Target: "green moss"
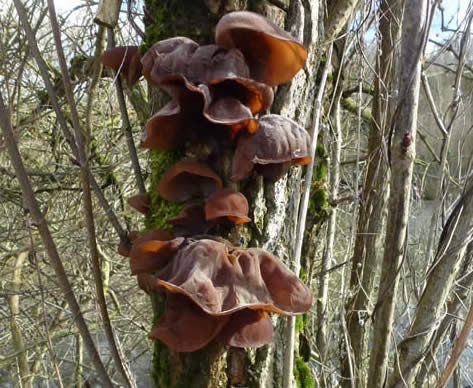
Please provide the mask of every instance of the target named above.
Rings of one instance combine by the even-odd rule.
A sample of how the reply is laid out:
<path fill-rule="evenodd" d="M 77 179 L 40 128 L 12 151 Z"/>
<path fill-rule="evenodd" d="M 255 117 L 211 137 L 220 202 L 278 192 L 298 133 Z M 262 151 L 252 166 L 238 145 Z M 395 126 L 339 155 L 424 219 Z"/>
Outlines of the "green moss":
<path fill-rule="evenodd" d="M 154 341 L 152 362 L 151 373 L 151 377 L 154 383 L 154 386 L 159 388 L 170 387 L 171 385 L 171 380 L 170 371 L 172 371 L 170 361 L 169 350 L 164 344 L 159 341 Z"/>
<path fill-rule="evenodd" d="M 313 378 L 310 370 L 307 365 L 301 358 L 297 357 L 295 361 L 294 370 L 294 375 L 296 383 L 298 388 L 315 388 L 315 382 Z"/>
<path fill-rule="evenodd" d="M 171 226 L 165 222 L 169 218 L 178 215 L 184 206 L 184 205 L 174 203 L 161 198 L 156 188 L 159 182 L 161 175 L 173 164 L 182 158 L 182 153 L 178 152 L 160 151 L 150 151 L 150 160 L 152 174 L 151 179 L 151 186 L 149 190 L 151 201 L 151 211 L 146 218 L 145 223 L 146 229 L 161 229 L 170 230 Z"/>
<path fill-rule="evenodd" d="M 151 0 L 147 2 L 146 10 L 146 14 L 151 16 L 144 22 L 147 26 L 145 33 L 145 38 L 140 49 L 141 54 L 147 51 L 155 42 L 175 36 L 184 36 L 192 39 L 202 44 L 206 44 L 210 43 L 214 40 L 213 31 L 209 26 L 213 26 L 219 21 L 217 17 L 209 13 L 209 12 L 204 0 L 169 0 L 165 2 L 158 0 Z"/>
<path fill-rule="evenodd" d="M 323 188 L 318 188 L 314 193 L 309 204 L 309 210 L 318 214 L 319 213 L 327 208 L 328 204 L 328 196 L 327 191 Z"/>
<path fill-rule="evenodd" d="M 316 156 L 321 159 L 327 159 L 329 155 L 324 146 L 322 143 L 318 142 L 316 146 Z"/>
<path fill-rule="evenodd" d="M 321 161 L 320 161 L 314 169 L 314 173 L 313 176 L 315 181 L 317 182 L 321 181 L 325 178 L 327 171 L 327 161 L 325 160 Z"/>

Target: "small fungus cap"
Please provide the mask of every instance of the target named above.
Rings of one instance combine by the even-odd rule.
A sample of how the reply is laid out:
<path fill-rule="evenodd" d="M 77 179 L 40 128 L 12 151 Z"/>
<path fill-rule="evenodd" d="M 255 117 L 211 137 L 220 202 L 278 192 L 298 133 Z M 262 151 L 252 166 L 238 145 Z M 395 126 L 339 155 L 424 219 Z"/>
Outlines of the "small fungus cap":
<path fill-rule="evenodd" d="M 245 11 L 239 11 L 230 13 L 222 17 L 216 27 L 216 44 L 227 49 L 236 48 L 242 52 L 250 68 L 251 78 L 269 85 L 275 86 L 288 81 L 303 67 L 307 57 L 307 50 L 289 34 L 270 20 L 261 15 Z"/>
<path fill-rule="evenodd" d="M 248 347 L 257 348 L 270 343 L 272 341 L 273 333 L 272 323 L 267 313 L 262 310 L 256 310 L 244 309 L 231 315 L 229 320 L 224 327 L 218 337 L 226 344 L 230 346 L 243 348 Z"/>
<path fill-rule="evenodd" d="M 171 74 L 186 74 L 188 65 L 193 54 L 199 46 L 195 41 L 185 37 L 174 37 L 156 43 L 146 52 L 141 60 L 143 67 L 143 74 L 148 81 L 156 86 L 160 85 L 164 78 Z"/>
<path fill-rule="evenodd" d="M 166 265 L 175 252 L 176 247 L 181 242 L 178 240 L 172 240 L 172 244 L 167 242 L 172 239 L 172 235 L 167 231 L 159 229 L 155 229 L 146 232 L 134 239 L 132 247 L 129 254 L 130 258 L 130 268 L 133 275 L 147 272 L 159 269 Z M 161 250 L 157 249 L 156 244 L 154 244 L 151 249 L 148 245 L 154 241 L 159 241 Z"/>
<path fill-rule="evenodd" d="M 218 125 L 222 125 L 231 127 L 231 132 L 236 133 L 242 128 L 247 128 L 250 133 L 255 132 L 258 126 L 258 121 L 253 116 L 253 112 L 250 106 L 254 103 L 261 108 L 261 101 L 256 98 L 253 102 L 249 102 L 246 98 L 225 88 L 218 88 L 201 83 L 197 85 L 189 81 L 186 77 L 179 74 L 167 77 L 166 82 L 161 83 L 161 88 L 173 98 L 182 107 L 181 109 L 189 117 L 191 117 L 191 129 L 196 126 L 203 115 L 208 122 Z"/>
<path fill-rule="evenodd" d="M 215 192 L 207 199 L 205 206 L 205 218 L 208 220 L 214 220 L 223 217 L 235 224 L 251 222 L 251 220 L 248 216 L 248 211 L 249 209 L 247 199 L 242 193 L 227 189 L 223 189 Z"/>
<path fill-rule="evenodd" d="M 225 316 L 217 317 L 209 315 L 204 312 L 185 296 L 177 294 L 169 294 L 166 301 L 164 313 L 159 319 L 149 335 L 150 339 L 158 339 L 164 343 L 173 350 L 179 352 L 192 352 L 200 349 L 205 346 L 218 335 L 222 328 L 229 319 Z"/>
<path fill-rule="evenodd" d="M 250 108 L 237 98 L 232 96 L 216 94 L 215 89 L 204 84 L 196 85 L 190 82 L 184 77 L 180 75 L 166 76 L 166 81 L 161 84 L 162 89 L 171 96 L 171 100 L 147 121 L 144 134 L 141 141 L 141 146 L 145 148 L 163 150 L 173 150 L 183 145 L 187 142 L 209 142 L 212 138 L 217 137 L 225 128 L 228 139 L 234 138 L 239 131 L 246 128 L 248 132 L 253 133 L 258 129 L 258 120 L 254 117 Z"/>
<path fill-rule="evenodd" d="M 193 115 L 182 109 L 179 101 L 172 99 L 146 122 L 144 133 L 141 140 L 140 146 L 147 149 L 168 150 L 173 150 L 184 144 L 189 137 L 189 130 Z"/>
<path fill-rule="evenodd" d="M 120 47 L 115 47 L 105 51 L 100 60 L 102 64 L 113 69 L 117 72 L 121 72 L 126 74 L 129 85 L 132 86 L 138 81 L 142 74 L 142 66 L 140 62 L 140 57 L 137 46 L 122 46 Z"/>
<path fill-rule="evenodd" d="M 122 239 L 120 239 L 119 245 L 117 250 L 119 254 L 125 257 L 129 257 L 132 244 L 132 243 L 138 236 L 138 232 L 136 231 L 130 231 L 128 234 L 127 239 L 128 237 L 128 243 Z"/>
<path fill-rule="evenodd" d="M 166 222 L 174 226 L 173 233 L 174 236 L 185 237 L 207 233 L 210 228 L 214 225 L 214 221 L 208 221 L 205 217 L 205 210 L 203 205 L 196 204 L 187 206 L 175 217 L 169 218 Z"/>
<path fill-rule="evenodd" d="M 145 215 L 149 212 L 151 203 L 150 204 L 150 199 L 148 195 L 146 194 L 139 194 L 128 198 L 127 201 L 128 205 L 130 206 L 141 213 Z"/>
<path fill-rule="evenodd" d="M 288 168 L 287 163 L 303 165 L 309 163 L 311 159 L 310 146 L 310 136 L 306 130 L 293 121 L 279 115 L 271 114 L 263 117 L 259 119 L 259 130 L 254 134 L 243 134 L 239 137 L 232 162 L 232 180 L 238 181 L 249 176 L 255 164 L 265 165 L 286 164 L 283 168 Z M 278 177 L 282 171 L 277 171 L 274 175 L 270 169 L 267 175 Z"/>
<path fill-rule="evenodd" d="M 165 172 L 164 172 L 158 185 L 158 191 L 162 198 L 175 202 L 183 202 L 193 198 L 206 198 L 214 192 L 222 187 L 222 182 L 220 178 L 211 168 L 204 164 L 190 160 L 182 160 L 173 165 Z"/>

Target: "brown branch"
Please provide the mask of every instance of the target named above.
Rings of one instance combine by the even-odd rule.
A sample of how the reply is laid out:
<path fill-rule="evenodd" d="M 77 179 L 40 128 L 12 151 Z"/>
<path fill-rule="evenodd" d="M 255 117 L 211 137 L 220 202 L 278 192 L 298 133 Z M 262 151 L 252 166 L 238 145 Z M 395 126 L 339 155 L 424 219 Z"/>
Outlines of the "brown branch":
<path fill-rule="evenodd" d="M 18 13 L 20 21 L 23 26 L 32 54 L 36 61 L 47 90 L 51 104 L 56 114 L 57 119 L 62 130 L 65 138 L 69 145 L 75 158 L 79 159 L 77 146 L 73 135 L 69 130 L 65 117 L 60 107 L 55 89 L 50 80 L 47 66 L 37 45 L 35 36 L 28 21 L 25 9 L 20 0 L 15 0 L 14 3 Z M 90 183 L 107 217 L 122 241 L 129 245 L 126 231 L 121 226 L 112 208 L 108 202 L 93 175 L 90 175 Z"/>
<path fill-rule="evenodd" d="M 137 155 L 136 148 L 134 143 L 132 130 L 127 110 L 123 89 L 121 82 L 121 76 L 117 73 L 116 80 L 116 91 L 123 123 L 123 129 L 125 136 L 131 161 L 133 168 L 138 189 L 140 194 L 145 194 L 146 192 Z M 113 32 L 112 28 L 108 28 L 107 30 L 109 50 L 115 46 Z"/>
<path fill-rule="evenodd" d="M 472 302 L 466 319 L 459 337 L 454 348 L 452 352 L 449 360 L 443 372 L 436 385 L 436 388 L 444 388 L 447 384 L 450 377 L 456 368 L 460 357 L 466 347 L 470 331 L 473 324 L 473 302 Z"/>
<path fill-rule="evenodd" d="M 74 294 L 55 244 L 43 215 L 36 200 L 20 154 L 18 149 L 9 117 L 9 113 L 4 104 L 2 95 L 0 92 L 0 123 L 8 153 L 21 187 L 25 204 L 31 215 L 33 223 L 37 226 L 39 232 L 47 251 L 58 282 L 67 301 L 77 326 L 83 339 L 91 360 L 105 387 L 113 388 L 113 385 L 107 373 L 98 353 L 89 331 L 86 323 Z M 14 0 L 16 7 L 22 9 L 24 17 L 26 15 L 22 5 L 19 0 Z"/>
<path fill-rule="evenodd" d="M 116 368 L 121 376 L 124 383 L 130 388 L 133 386 L 123 363 L 117 346 L 108 312 L 103 286 L 102 273 L 99 261 L 99 254 L 97 248 L 94 215 L 89 180 L 88 159 L 85 152 L 86 148 L 78 113 L 73 93 L 73 90 L 61 41 L 61 35 L 57 19 L 53 0 L 48 0 L 48 5 L 51 25 L 62 76 L 66 98 L 69 103 L 78 151 L 80 170 L 81 185 L 83 190 L 85 218 L 87 229 L 89 247 L 92 261 L 92 265 L 98 302 L 106 336 Z"/>

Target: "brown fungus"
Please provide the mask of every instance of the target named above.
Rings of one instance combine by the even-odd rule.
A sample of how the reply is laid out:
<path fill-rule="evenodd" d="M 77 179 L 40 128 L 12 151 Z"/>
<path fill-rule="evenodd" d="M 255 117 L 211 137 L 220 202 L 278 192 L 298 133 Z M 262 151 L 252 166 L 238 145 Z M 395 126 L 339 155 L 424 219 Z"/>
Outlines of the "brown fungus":
<path fill-rule="evenodd" d="M 284 176 L 289 170 L 291 166 L 292 162 L 283 162 L 285 163 L 267 164 L 256 164 L 254 169 L 266 179 L 271 182 L 275 182 Z"/>
<path fill-rule="evenodd" d="M 255 164 L 266 165 L 283 164 L 282 173 L 287 166 L 287 163 L 303 165 L 309 163 L 311 159 L 310 152 L 310 136 L 306 130 L 293 121 L 278 115 L 271 114 L 263 117 L 259 120 L 260 125 L 258 131 L 253 135 L 243 134 L 239 137 L 232 161 L 232 180 L 238 181 L 249 176 Z M 271 178 L 278 177 L 282 171 L 274 173 L 268 169 L 268 176 Z"/>
<path fill-rule="evenodd" d="M 236 48 L 242 52 L 250 68 L 251 78 L 269 85 L 275 86 L 288 81 L 303 67 L 307 57 L 307 50 L 289 34 L 270 20 L 258 14 L 244 11 L 230 13 L 221 18 L 216 27 L 216 44 L 227 49 Z"/>
<path fill-rule="evenodd" d="M 177 37 L 158 42 L 152 46 L 144 56 L 142 62 L 144 68 L 143 72 L 148 81 L 156 86 L 161 87 L 172 77 L 182 76 L 189 88 L 204 84 L 210 86 L 217 91 L 218 96 L 232 97 L 240 100 L 254 114 L 266 110 L 271 104 L 273 100 L 273 91 L 269 86 L 251 79 L 248 67 L 242 54 L 239 50 L 235 49 L 228 50 L 216 45 L 210 45 L 200 46 L 195 42 L 189 39 L 181 37 Z"/>
<path fill-rule="evenodd" d="M 182 160 L 171 166 L 168 170 L 164 172 L 158 185 L 158 190 L 162 198 L 175 202 L 183 202 L 193 198 L 206 198 L 214 192 L 222 187 L 222 182 L 218 175 L 211 169 L 207 165 L 190 160 Z"/>
<path fill-rule="evenodd" d="M 128 198 L 127 201 L 128 205 L 130 206 L 141 213 L 145 215 L 149 212 L 151 204 L 149 196 L 146 194 L 139 194 Z"/>
<path fill-rule="evenodd" d="M 229 319 L 225 316 L 215 317 L 207 314 L 186 297 L 178 294 L 168 294 L 165 306 L 164 314 L 160 317 L 149 335 L 150 339 L 158 339 L 164 343 L 173 350 L 179 352 L 192 352 L 200 349 L 204 347 L 218 335 L 222 328 Z"/>
<path fill-rule="evenodd" d="M 180 102 L 173 99 L 151 117 L 146 123 L 144 133 L 141 140 L 141 147 L 149 149 L 166 150 L 173 150 L 183 145 L 189 139 L 192 120 L 194 116 L 190 113 L 183 110 Z"/>
<path fill-rule="evenodd" d="M 174 75 L 168 77 L 166 81 L 161 84 L 161 88 L 169 94 L 173 100 L 178 101 L 183 111 L 192 112 L 191 114 L 187 113 L 188 116 L 192 116 L 191 121 L 192 129 L 196 126 L 199 120 L 202 115 L 213 124 L 230 127 L 232 135 L 243 128 L 248 128 L 248 132 L 252 133 L 255 132 L 258 126 L 258 121 L 253 116 L 252 110 L 244 102 L 228 93 L 220 93 L 214 87 L 203 84 L 197 85 L 188 81 L 183 75 Z"/>
<path fill-rule="evenodd" d="M 173 231 L 173 235 L 177 237 L 187 237 L 197 235 L 206 234 L 215 223 L 214 221 L 206 220 L 204 206 L 196 204 L 194 205 L 190 205 L 185 207 L 178 216 L 168 219 L 166 222 L 174 226 Z"/>
<path fill-rule="evenodd" d="M 172 239 L 174 246 L 167 242 L 174 237 L 169 232 L 160 229 L 156 229 L 145 232 L 134 240 L 129 254 L 130 258 L 130 268 L 133 275 L 159 269 L 165 265 L 175 252 L 171 249 L 180 241 Z M 158 250 L 154 244 L 152 250 L 148 246 L 150 242 L 159 241 L 163 248 L 157 255 Z"/>
<path fill-rule="evenodd" d="M 242 54 L 239 50 L 233 49 L 227 50 L 215 45 L 206 45 L 198 48 L 194 53 L 189 64 L 187 76 L 190 81 L 196 84 L 204 84 L 213 86 L 218 96 L 227 96 L 237 98 L 255 114 L 267 110 L 273 101 L 273 91 L 269 86 L 251 79 L 248 67 Z"/>
<path fill-rule="evenodd" d="M 156 281 L 155 288 L 161 288 L 172 293 L 179 293 L 188 297 L 208 314 L 216 316 L 228 315 L 247 308 L 255 310 L 263 310 L 288 315 L 294 315 L 303 313 L 309 310 L 312 304 L 312 297 L 310 289 L 306 286 L 274 256 L 260 249 L 253 248 L 247 249 L 235 248 L 213 240 L 175 239 L 179 241 L 179 246 L 174 255 L 162 269 L 155 274 Z M 162 247 L 158 241 L 156 245 L 158 254 Z"/>
<path fill-rule="evenodd" d="M 146 52 L 141 60 L 143 68 L 143 73 L 147 81 L 159 87 L 163 79 L 171 74 L 179 74 L 186 75 L 188 66 L 193 54 L 199 46 L 195 41 L 185 37 L 174 37 L 156 43 Z"/>
<path fill-rule="evenodd" d="M 229 320 L 220 333 L 219 338 L 227 345 L 235 347 L 248 347 L 257 348 L 270 343 L 273 336 L 273 330 L 272 323 L 267 313 L 262 310 L 256 310 L 244 309 L 231 315 Z"/>
<path fill-rule="evenodd" d="M 125 257 L 129 257 L 132 243 L 138 236 L 138 232 L 136 231 L 130 231 L 128 234 L 128 243 L 129 241 L 128 247 L 126 242 L 121 239 L 120 240 L 119 245 L 117 251 L 119 254 Z"/>
<path fill-rule="evenodd" d="M 100 59 L 101 63 L 117 72 L 121 72 L 127 76 L 127 80 L 130 86 L 134 85 L 142 75 L 142 66 L 140 61 L 140 57 L 137 46 L 124 46 L 120 47 L 114 47 L 104 52 Z"/>
<path fill-rule="evenodd" d="M 251 110 L 238 99 L 230 96 L 215 97 L 214 89 L 202 84 L 197 86 L 189 82 L 183 77 L 179 75 L 169 76 L 161 86 L 172 98 L 168 103 L 147 121 L 144 134 L 140 145 L 145 148 L 163 150 L 172 150 L 184 145 L 186 142 L 211 144 L 222 143 L 222 138 L 227 137 L 229 142 L 241 129 L 246 128 L 249 133 L 255 132 L 258 126 L 258 120 L 254 118 Z M 221 131 L 226 128 L 227 135 Z"/>
<path fill-rule="evenodd" d="M 224 218 L 235 224 L 240 224 L 250 222 L 252 221 L 248 216 L 248 211 L 249 209 L 247 199 L 242 193 L 227 189 L 223 189 L 215 192 L 207 199 L 205 206 L 205 218 L 208 220 L 216 220 L 220 218 Z"/>

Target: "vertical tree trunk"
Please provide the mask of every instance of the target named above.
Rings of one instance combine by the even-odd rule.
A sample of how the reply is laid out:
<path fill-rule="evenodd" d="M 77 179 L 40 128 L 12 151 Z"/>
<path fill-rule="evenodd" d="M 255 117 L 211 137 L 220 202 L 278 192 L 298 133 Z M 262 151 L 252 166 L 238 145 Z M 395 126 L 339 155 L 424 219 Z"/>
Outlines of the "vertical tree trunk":
<path fill-rule="evenodd" d="M 214 43 L 214 28 L 219 18 L 229 11 L 246 9 L 265 15 L 287 30 L 301 41 L 310 52 L 305 68 L 290 83 L 280 86 L 276 92 L 272 112 L 294 119 L 303 126 L 309 127 L 316 89 L 315 78 L 319 56 L 319 1 L 299 0 L 270 1 L 260 0 L 249 1 L 241 0 L 209 0 L 169 1 L 145 0 L 146 48 L 154 42 L 174 36 L 187 36 L 202 44 Z M 265 184 L 261 177 L 253 178 L 241 189 L 248 198 L 252 222 L 248 228 L 240 228 L 239 242 L 243 245 L 261 247 L 277 255 L 290 266 L 300 193 L 301 168 L 290 169 L 287 176 L 274 184 Z M 241 362 L 241 352 L 231 352 L 231 357 L 227 359 L 226 350 L 218 344 L 211 344 L 202 350 L 192 353 L 175 353 L 161 343 L 155 342 L 152 371 L 156 387 L 168 388 L 181 387 L 223 387 L 226 383 L 227 360 Z M 239 383 L 263 388 L 281 387 L 283 366 L 282 362 L 284 345 L 283 338 L 285 317 L 273 316 L 274 334 L 273 343 L 245 356 L 247 366 L 251 371 L 249 381 L 240 381 Z M 151 191 L 168 162 L 180 156 L 153 151 L 151 157 L 154 166 Z M 154 201 L 151 218 L 156 220 L 165 214 L 169 217 L 168 205 Z M 162 308 L 163 297 L 155 294 L 153 304 L 158 315 Z M 299 362 L 297 368 L 308 368 Z M 152 111 L 160 107 L 152 105 Z M 229 364 L 230 373 L 233 366 Z"/>
<path fill-rule="evenodd" d="M 388 186 L 389 180 L 388 156 L 386 140 L 389 130 L 393 108 L 392 97 L 396 88 L 394 77 L 396 70 L 395 58 L 398 51 L 395 44 L 399 41 L 401 10 L 401 2 L 397 0 L 383 0 L 380 5 L 379 18 L 378 52 L 376 64 L 377 76 L 375 80 L 374 100 L 372 112 L 373 120 L 371 124 L 368 146 L 368 164 L 367 173 L 364 184 L 362 200 L 359 212 L 358 228 L 355 244 L 350 283 L 350 288 L 354 294 L 347 308 L 347 323 L 349 335 L 349 341 L 354 358 L 357 384 L 364 385 L 366 362 L 368 358 L 367 337 L 370 326 L 369 314 L 372 308 L 374 283 L 375 277 L 379 270 L 380 262 L 379 246 L 385 217 L 386 201 L 389 194 Z M 345 361 L 343 376 L 348 377 L 348 365 Z"/>
<path fill-rule="evenodd" d="M 409 208 L 412 174 L 415 155 L 415 146 L 421 65 L 421 56 L 423 52 L 425 33 L 427 33 L 425 23 L 427 1 L 407 0 L 404 12 L 402 27 L 400 87 L 399 102 L 394 114 L 392 126 L 393 132 L 391 143 L 391 190 L 385 244 L 385 248 L 377 302 L 375 309 L 373 338 L 368 379 L 368 387 L 382 387 L 385 381 L 394 319 L 395 303 L 399 281 L 399 274 L 406 248 L 407 217 Z"/>
<path fill-rule="evenodd" d="M 433 334 L 439 335 L 438 326 L 445 310 L 445 303 L 459 271 L 466 257 L 467 243 L 472 239 L 473 201 L 473 183 L 471 178 L 468 183 L 469 187 L 457 204 L 444 228 L 440 241 L 434 263 L 429 270 L 425 289 L 418 303 L 413 323 L 403 341 L 398 345 L 399 355 L 399 360 L 389 380 L 389 387 L 402 387 L 405 381 L 409 384 L 413 379 L 424 356 L 431 345 L 431 341 Z"/>

